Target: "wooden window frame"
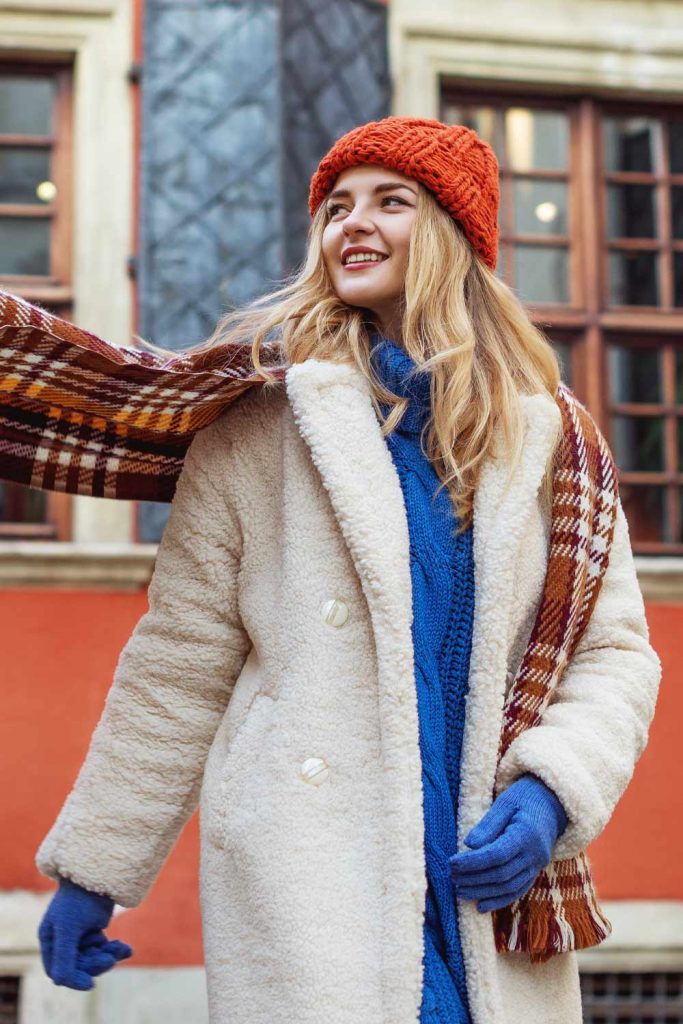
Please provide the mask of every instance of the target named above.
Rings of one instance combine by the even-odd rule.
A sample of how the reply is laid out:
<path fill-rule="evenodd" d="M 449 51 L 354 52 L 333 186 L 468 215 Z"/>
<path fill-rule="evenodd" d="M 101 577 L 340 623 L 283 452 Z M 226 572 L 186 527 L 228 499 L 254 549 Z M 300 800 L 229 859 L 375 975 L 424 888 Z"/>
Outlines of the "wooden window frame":
<path fill-rule="evenodd" d="M 51 271 L 46 275 L 16 275 L 0 274 L 0 288 L 47 307 L 67 320 L 72 318 L 73 304 L 73 73 L 71 63 L 65 63 L 63 56 L 47 57 L 39 61 L 14 55 L 0 60 L 0 76 L 27 77 L 50 75 L 56 85 L 51 134 L 31 136 L 0 134 L 0 146 L 51 147 L 50 166 L 50 179 L 56 186 L 57 200 L 43 205 L 0 203 L 0 216 L 49 216 L 51 220 L 49 258 Z M 71 540 L 72 499 L 70 495 L 49 490 L 46 494 L 45 519 L 44 523 L 27 523 L 19 521 L 0 521 L 0 540 Z"/>
<path fill-rule="evenodd" d="M 656 216 L 661 235 L 651 241 L 661 251 L 659 274 L 664 266 L 669 276 L 667 284 L 661 277 L 660 296 L 669 306 L 609 306 L 608 301 L 608 254 L 611 248 L 630 248 L 629 244 L 616 246 L 607 237 L 606 182 L 640 177 L 630 172 L 607 172 L 604 166 L 602 142 L 602 119 L 606 116 L 683 117 L 683 104 L 631 102 L 621 98 L 613 100 L 509 84 L 483 89 L 445 77 L 442 83 L 440 118 L 446 121 L 448 108 L 457 105 L 565 109 L 568 113 L 570 146 L 568 202 L 569 266 L 569 303 L 525 304 L 532 320 L 550 337 L 570 345 L 571 385 L 590 410 L 609 440 L 612 414 L 628 409 L 644 415 L 651 408 L 664 417 L 665 472 L 619 472 L 622 484 L 666 484 L 666 511 L 675 537 L 680 529 L 682 505 L 679 487 L 683 487 L 683 461 L 674 472 L 671 467 L 677 462 L 677 416 L 683 421 L 683 406 L 675 403 L 675 349 L 683 346 L 677 339 L 683 334 L 683 308 L 673 306 L 673 251 L 683 251 L 683 239 L 672 240 L 669 203 L 658 201 Z M 662 353 L 662 402 L 654 406 L 614 404 L 609 401 L 607 355 L 610 344 L 636 344 L 657 347 Z M 507 173 L 501 175 L 502 212 L 501 241 L 507 276 L 510 266 L 507 247 L 515 243 L 511 235 L 512 201 Z M 640 554 L 683 555 L 683 542 L 633 540 L 633 550 Z M 668 162 L 662 163 L 660 152 L 659 168 L 647 179 L 664 192 L 673 185 L 683 185 L 683 174 L 671 175 Z M 638 239 L 632 248 L 647 248 Z"/>

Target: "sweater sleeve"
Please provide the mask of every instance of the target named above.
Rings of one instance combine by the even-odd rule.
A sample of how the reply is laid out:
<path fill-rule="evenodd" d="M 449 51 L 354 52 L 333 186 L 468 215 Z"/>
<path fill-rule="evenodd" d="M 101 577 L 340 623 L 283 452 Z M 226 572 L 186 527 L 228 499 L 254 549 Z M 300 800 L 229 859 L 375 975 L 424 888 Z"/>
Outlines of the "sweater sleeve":
<path fill-rule="evenodd" d="M 219 419 L 196 434 L 186 454 L 148 590 L 149 605 L 120 654 L 105 705 L 77 779 L 58 816 L 35 855 L 39 871 L 52 878 L 65 877 L 89 890 L 109 896 L 125 908 L 138 905 L 148 892 L 183 827 L 198 804 L 205 762 L 213 739 L 251 645 L 239 616 L 237 583 L 241 552 L 241 535 L 238 518 L 225 496 L 225 482 L 229 475 L 229 442 L 224 438 Z"/>
<path fill-rule="evenodd" d="M 570 821 L 553 849 L 553 859 L 571 858 L 583 850 L 603 831 L 631 778 L 636 763 L 645 748 L 657 698 L 661 669 L 658 657 L 650 644 L 643 602 L 638 584 L 625 515 L 619 502 L 615 530 L 607 571 L 588 625 L 540 722 L 517 736 L 500 761 L 496 779 L 499 793 L 524 773 L 534 773 L 555 792 Z"/>

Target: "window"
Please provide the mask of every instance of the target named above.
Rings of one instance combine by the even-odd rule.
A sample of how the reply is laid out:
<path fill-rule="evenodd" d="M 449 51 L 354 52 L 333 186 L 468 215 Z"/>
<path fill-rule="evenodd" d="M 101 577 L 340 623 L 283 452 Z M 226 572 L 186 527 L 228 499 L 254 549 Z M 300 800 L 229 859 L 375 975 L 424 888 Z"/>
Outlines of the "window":
<path fill-rule="evenodd" d="M 581 972 L 582 1007 L 584 1024 L 654 1024 L 661 1021 L 670 1024 L 683 1024 L 683 975 L 678 972 L 620 972 Z"/>
<path fill-rule="evenodd" d="M 57 315 L 70 319 L 72 309 L 71 270 L 71 70 L 63 65 L 32 64 L 0 62 L 0 288 L 39 303 Z M 69 498 L 65 495 L 42 491 L 0 481 L 0 539 L 64 539 L 68 538 Z"/>
<path fill-rule="evenodd" d="M 0 1024 L 17 1024 L 19 1017 L 19 1004 L 20 982 L 19 977 L 6 975 L 0 976 Z"/>
<path fill-rule="evenodd" d="M 493 146 L 501 167 L 500 252 L 497 274 L 512 287 L 556 346 L 566 381 L 588 405 L 611 444 L 619 468 L 621 494 L 637 553 L 683 553 L 683 107 L 607 103 L 587 98 L 475 93 L 444 81 L 441 120 L 468 125 Z"/>

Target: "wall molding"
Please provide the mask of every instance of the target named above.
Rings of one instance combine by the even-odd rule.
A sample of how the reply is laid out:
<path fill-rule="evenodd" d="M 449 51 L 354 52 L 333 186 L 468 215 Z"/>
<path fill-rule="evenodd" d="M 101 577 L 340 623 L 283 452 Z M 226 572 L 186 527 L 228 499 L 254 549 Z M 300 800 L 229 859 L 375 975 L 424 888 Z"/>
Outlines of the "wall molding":
<path fill-rule="evenodd" d="M 152 574 L 158 545 L 154 544 L 109 543 L 27 542 L 2 541 L 0 545 L 0 587 L 7 589 L 17 588 L 117 590 L 140 590 L 148 584 Z"/>

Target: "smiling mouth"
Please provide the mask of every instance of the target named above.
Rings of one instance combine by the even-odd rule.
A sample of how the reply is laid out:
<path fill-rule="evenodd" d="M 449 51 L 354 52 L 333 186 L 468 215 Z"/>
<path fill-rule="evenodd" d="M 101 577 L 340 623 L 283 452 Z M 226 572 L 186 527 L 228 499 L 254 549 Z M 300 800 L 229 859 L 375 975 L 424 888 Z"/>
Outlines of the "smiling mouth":
<path fill-rule="evenodd" d="M 387 261 L 389 257 L 387 256 L 377 260 L 370 260 L 356 261 L 342 264 L 343 269 L 351 271 L 380 265 Z"/>

